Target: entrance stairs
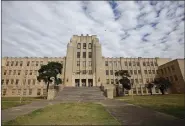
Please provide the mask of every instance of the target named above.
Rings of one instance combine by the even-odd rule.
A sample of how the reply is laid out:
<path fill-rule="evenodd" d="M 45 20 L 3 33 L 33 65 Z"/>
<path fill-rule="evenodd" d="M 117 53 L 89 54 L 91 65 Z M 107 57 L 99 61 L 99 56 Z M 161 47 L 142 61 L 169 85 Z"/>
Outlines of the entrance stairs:
<path fill-rule="evenodd" d="M 106 98 L 103 94 L 103 93 L 100 89 L 99 87 L 64 87 L 64 89 L 58 93 L 58 94 L 55 98 L 54 100 L 58 101 L 71 102 L 98 102 L 106 99 Z"/>

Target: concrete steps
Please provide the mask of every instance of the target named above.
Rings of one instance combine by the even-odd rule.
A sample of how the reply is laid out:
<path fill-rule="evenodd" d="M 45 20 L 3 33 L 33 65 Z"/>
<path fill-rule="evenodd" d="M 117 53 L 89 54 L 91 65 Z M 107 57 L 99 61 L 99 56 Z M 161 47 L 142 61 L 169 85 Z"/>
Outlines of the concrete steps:
<path fill-rule="evenodd" d="M 54 100 L 59 101 L 74 102 L 78 101 L 91 102 L 105 100 L 106 98 L 103 94 L 103 92 L 99 90 L 101 89 L 98 87 L 66 87 L 60 92 L 59 92 L 57 96 Z"/>

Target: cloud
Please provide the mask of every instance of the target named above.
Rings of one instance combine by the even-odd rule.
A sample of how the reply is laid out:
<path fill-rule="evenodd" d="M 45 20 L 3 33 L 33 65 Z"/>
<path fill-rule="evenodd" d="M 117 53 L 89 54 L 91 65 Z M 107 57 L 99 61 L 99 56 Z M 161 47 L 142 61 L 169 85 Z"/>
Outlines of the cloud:
<path fill-rule="evenodd" d="M 2 1 L 2 55 L 5 56 L 20 57 L 29 56 L 40 57 L 44 56 L 53 57 L 61 57 L 66 56 L 67 46 L 73 34 L 74 35 L 88 34 L 91 35 L 97 35 L 101 43 L 103 56 L 108 57 L 151 57 L 174 58 L 184 58 L 184 52 L 184 1 L 171 2 L 169 1 L 158 1 L 160 2 L 152 1 L 151 2 L 145 1 L 134 2 L 132 1 L 113 1 L 109 2 L 105 1 Z"/>

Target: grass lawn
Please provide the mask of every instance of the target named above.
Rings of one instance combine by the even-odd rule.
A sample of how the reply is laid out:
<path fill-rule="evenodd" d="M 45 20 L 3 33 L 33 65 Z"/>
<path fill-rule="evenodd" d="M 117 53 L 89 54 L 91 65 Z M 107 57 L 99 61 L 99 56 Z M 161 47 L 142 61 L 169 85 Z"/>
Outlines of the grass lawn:
<path fill-rule="evenodd" d="M 32 97 L 23 97 L 22 100 L 21 104 L 20 102 L 20 97 L 1 97 L 1 102 L 2 100 L 1 105 L 1 109 L 3 110 L 4 109 L 8 109 L 9 108 L 18 106 L 27 104 L 31 103 L 31 101 L 35 100 L 39 100 L 43 98 L 41 97 L 36 98 Z"/>
<path fill-rule="evenodd" d="M 14 120 L 3 123 L 3 125 L 120 125 L 118 121 L 113 118 L 105 109 L 102 105 L 98 104 L 90 103 L 60 103 L 62 104 L 52 105 L 51 105 L 42 109 L 39 109 L 27 115 L 18 117 Z"/>
<path fill-rule="evenodd" d="M 120 100 L 124 100 L 126 102 L 141 106 L 146 107 L 152 108 L 152 109 L 169 114 L 175 116 L 179 118 L 184 118 L 185 120 L 185 104 L 184 94 L 171 94 L 167 95 L 161 95 L 143 96 L 133 96 L 133 98 L 132 100 L 132 96 L 126 96 L 117 98 Z"/>

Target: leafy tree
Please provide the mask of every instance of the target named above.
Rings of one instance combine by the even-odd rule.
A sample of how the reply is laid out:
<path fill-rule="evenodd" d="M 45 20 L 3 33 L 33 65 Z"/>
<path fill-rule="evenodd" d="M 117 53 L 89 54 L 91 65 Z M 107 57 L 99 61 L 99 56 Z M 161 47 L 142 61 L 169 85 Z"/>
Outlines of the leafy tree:
<path fill-rule="evenodd" d="M 166 92 L 167 90 L 172 84 L 168 79 L 161 77 L 159 78 L 154 80 L 154 83 L 159 90 L 160 88 L 160 90 L 163 96 L 165 94 L 165 90 Z"/>
<path fill-rule="evenodd" d="M 48 91 L 49 85 L 52 81 L 52 78 L 54 78 L 54 81 L 57 86 L 58 84 L 62 83 L 61 79 L 56 77 L 58 76 L 56 75 L 61 74 L 61 71 L 63 67 L 62 64 L 61 64 L 57 62 L 50 62 L 46 65 L 42 65 L 40 69 L 38 71 L 39 75 L 37 76 L 37 80 L 40 82 L 42 79 L 45 83 L 46 85 L 47 83 L 47 93 Z"/>
<path fill-rule="evenodd" d="M 152 95 L 152 88 L 154 87 L 154 83 L 150 82 L 149 81 L 147 85 L 146 83 L 146 88 L 150 89 L 149 90 L 151 95 Z"/>
<path fill-rule="evenodd" d="M 116 76 L 120 78 L 119 81 L 121 85 L 122 83 L 122 87 L 124 93 L 124 89 L 130 90 L 132 86 L 131 81 L 130 83 L 129 77 L 131 77 L 128 72 L 127 70 L 120 70 L 116 72 L 115 71 L 115 76 Z"/>

